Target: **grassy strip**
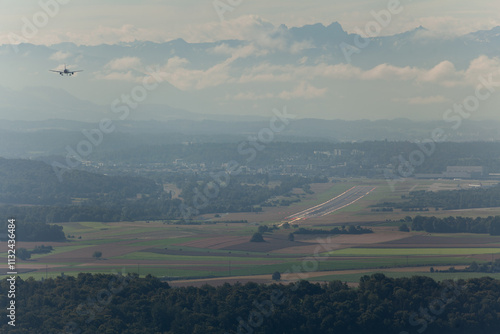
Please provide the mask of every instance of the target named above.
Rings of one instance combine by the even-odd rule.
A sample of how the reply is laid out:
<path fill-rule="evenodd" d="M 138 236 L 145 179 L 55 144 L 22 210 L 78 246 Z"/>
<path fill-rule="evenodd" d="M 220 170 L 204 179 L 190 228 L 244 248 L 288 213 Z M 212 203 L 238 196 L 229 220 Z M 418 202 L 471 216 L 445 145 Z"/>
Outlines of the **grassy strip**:
<path fill-rule="evenodd" d="M 199 237 L 183 237 L 179 238 L 171 237 L 171 238 L 155 240 L 147 241 L 141 241 L 133 243 L 132 243 L 128 246 L 143 246 L 160 247 L 164 247 L 178 244 L 188 242 L 199 240 L 203 240 L 203 238 Z"/>
<path fill-rule="evenodd" d="M 225 258 L 220 256 L 207 256 L 177 255 L 161 254 L 146 252 L 133 252 L 128 254 L 115 257 L 112 258 L 117 259 L 142 260 L 151 260 L 178 261 L 202 261 L 208 265 L 214 263 L 226 262 L 229 260 L 233 261 L 250 262 L 256 262 L 264 260 L 268 260 L 277 261 L 284 260 L 281 258 L 277 258 L 264 256 L 256 257 L 233 257 L 233 256 Z"/>
<path fill-rule="evenodd" d="M 31 257 L 32 261 L 33 260 L 57 254 L 68 252 L 75 250 L 91 247 L 93 245 L 79 244 L 80 245 L 66 246 L 58 247 L 54 247 L 54 249 L 51 253 L 45 254 L 33 254 Z"/>
<path fill-rule="evenodd" d="M 411 256 L 434 255 L 469 255 L 492 254 L 500 253 L 500 248 L 396 248 L 347 248 L 349 249 L 344 249 L 323 253 L 323 255 L 334 256 Z"/>

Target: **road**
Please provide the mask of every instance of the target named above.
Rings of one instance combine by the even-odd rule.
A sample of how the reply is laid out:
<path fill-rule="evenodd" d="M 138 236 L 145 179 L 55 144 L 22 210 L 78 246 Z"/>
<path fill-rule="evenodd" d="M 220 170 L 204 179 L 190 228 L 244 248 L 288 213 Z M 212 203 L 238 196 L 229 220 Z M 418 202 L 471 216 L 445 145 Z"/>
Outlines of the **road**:
<path fill-rule="evenodd" d="M 290 216 L 286 218 L 289 222 L 324 216 L 350 205 L 359 200 L 368 194 L 376 188 L 369 186 L 355 186 L 341 194 L 323 203 L 313 207 Z"/>

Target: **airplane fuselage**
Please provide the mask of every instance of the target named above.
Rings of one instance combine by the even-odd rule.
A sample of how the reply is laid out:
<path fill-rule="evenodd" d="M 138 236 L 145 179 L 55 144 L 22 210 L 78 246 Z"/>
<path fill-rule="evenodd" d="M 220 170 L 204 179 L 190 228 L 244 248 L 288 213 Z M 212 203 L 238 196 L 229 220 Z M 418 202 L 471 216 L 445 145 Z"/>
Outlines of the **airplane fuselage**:
<path fill-rule="evenodd" d="M 61 71 L 57 70 L 50 70 L 50 71 L 58 73 L 62 76 L 66 75 L 70 76 L 74 75 L 75 72 L 81 72 L 81 70 L 75 71 L 70 71 L 66 68 L 66 64 L 64 67 L 64 70 Z"/>

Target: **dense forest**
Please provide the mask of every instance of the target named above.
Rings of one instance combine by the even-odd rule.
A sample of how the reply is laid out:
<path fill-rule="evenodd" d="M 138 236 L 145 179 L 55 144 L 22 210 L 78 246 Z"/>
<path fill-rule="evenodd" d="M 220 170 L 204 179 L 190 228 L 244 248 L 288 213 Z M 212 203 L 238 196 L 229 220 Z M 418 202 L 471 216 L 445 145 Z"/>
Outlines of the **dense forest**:
<path fill-rule="evenodd" d="M 278 179 L 277 185 L 270 186 L 267 178 L 260 180 L 260 184 L 247 184 L 249 176 L 230 176 L 227 183 L 217 182 L 210 180 L 197 181 L 193 178 L 184 184 L 180 196 L 184 200 L 184 204 L 197 209 L 197 213 L 245 212 L 258 212 L 262 211 L 262 206 L 272 206 L 273 204 L 268 202 L 271 198 L 288 194 L 295 188 L 301 188 L 305 191 L 309 191 L 309 184 L 313 182 L 322 181 L 326 180 L 316 180 L 309 178 L 297 176 L 283 176 Z M 281 200 L 280 204 L 284 205 L 289 204 Z"/>
<path fill-rule="evenodd" d="M 488 233 L 495 236 L 500 235 L 500 216 L 490 216 L 486 218 L 479 217 L 475 218 L 465 217 L 452 217 L 442 218 L 422 216 L 416 216 L 412 222 L 411 228 L 415 231 L 425 231 L 431 233 L 479 233 L 484 234 Z"/>
<path fill-rule="evenodd" d="M 19 221 L 27 221 L 35 223 L 57 223 L 68 222 L 91 221 L 109 222 L 116 221 L 129 221 L 151 219 L 178 219 L 181 215 L 180 208 L 181 200 L 177 199 L 172 200 L 165 199 L 161 198 L 145 198 L 134 201 L 124 201 L 97 203 L 91 203 L 83 205 L 51 206 L 0 206 L 0 215 L 5 217 L 14 216 Z"/>
<path fill-rule="evenodd" d="M 151 333 L 176 334 L 180 333 L 211 334 L 237 333 L 274 334 L 362 333 L 379 334 L 419 333 L 440 334 L 468 334 L 472 333 L 497 334 L 500 327 L 500 281 L 489 278 L 437 282 L 427 277 L 389 278 L 381 274 L 361 277 L 358 288 L 351 288 L 339 281 L 321 285 L 308 283 L 259 285 L 254 283 L 232 285 L 174 288 L 152 276 L 141 278 L 131 275 L 125 276 L 81 273 L 76 277 L 60 277 L 43 281 L 17 279 L 16 294 L 16 328 L 8 326 L 4 320 L 1 329 L 2 333 L 76 333 L 83 334 L 106 333 L 128 334 Z M 3 292 L 0 296 L 0 318 L 7 319 L 8 297 Z M 2 291 L 8 291 L 8 282 L 2 279 L 0 286 Z"/>
<path fill-rule="evenodd" d="M 84 202 L 89 199 L 104 201 L 133 198 L 140 194 L 148 196 L 156 193 L 162 188 L 153 181 L 143 177 L 125 176 L 110 176 L 71 169 L 62 174 L 62 183 L 51 166 L 39 161 L 0 158 L 0 203 L 9 204 L 54 205 L 67 205 L 77 202 Z"/>
<path fill-rule="evenodd" d="M 65 241 L 66 239 L 62 226 L 54 225 L 50 225 L 43 222 L 35 222 L 30 220 L 24 221 L 18 219 L 16 223 L 15 234 L 17 241 Z M 9 223 L 7 219 L 2 219 L 4 220 L 0 220 L 0 231 L 7 231 Z"/>
<path fill-rule="evenodd" d="M 446 210 L 466 209 L 473 208 L 500 207 L 500 185 L 488 188 L 451 190 L 445 190 L 436 192 L 419 190 L 420 191 L 411 191 L 408 196 L 403 196 L 401 202 L 386 202 L 376 205 L 379 207 L 390 207 L 402 209 L 404 211 L 408 211 L 412 209 L 439 208 Z"/>

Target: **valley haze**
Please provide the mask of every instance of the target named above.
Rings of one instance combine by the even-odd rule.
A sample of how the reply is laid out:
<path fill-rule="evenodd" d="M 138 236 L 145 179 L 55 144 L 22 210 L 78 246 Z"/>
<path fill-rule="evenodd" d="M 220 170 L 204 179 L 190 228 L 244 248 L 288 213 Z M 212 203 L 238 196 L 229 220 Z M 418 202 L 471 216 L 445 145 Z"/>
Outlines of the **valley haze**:
<path fill-rule="evenodd" d="M 0 3 L 0 254 L 0 333 L 236 334 L 240 333 L 449 334 L 498 333 L 500 310 L 500 3 L 489 0 L 349 0 L 250 0 L 84 0 L 5 0 Z"/>

